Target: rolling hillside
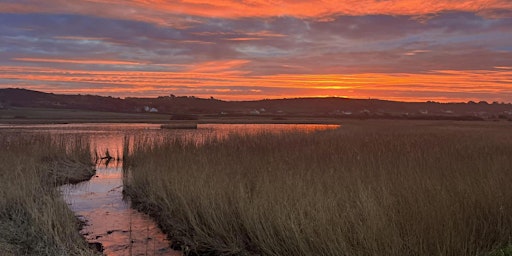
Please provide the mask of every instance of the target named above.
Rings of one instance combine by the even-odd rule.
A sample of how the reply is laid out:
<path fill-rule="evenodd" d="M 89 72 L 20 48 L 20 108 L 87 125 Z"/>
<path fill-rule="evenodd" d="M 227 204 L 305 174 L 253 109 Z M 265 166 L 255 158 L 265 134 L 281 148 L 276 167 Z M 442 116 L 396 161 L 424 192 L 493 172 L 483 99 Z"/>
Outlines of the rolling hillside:
<path fill-rule="evenodd" d="M 267 116 L 307 116 L 356 118 L 401 118 L 424 119 L 463 119 L 467 120 L 488 119 L 512 119 L 512 104 L 479 102 L 455 103 L 420 102 L 402 102 L 371 99 L 321 98 L 302 98 L 247 101 L 225 101 L 212 98 L 207 99 L 190 96 L 162 96 L 155 98 L 118 98 L 90 95 L 68 95 L 48 93 L 23 89 L 0 89 L 0 109 L 6 109 L 16 107 L 66 109 L 127 113 L 155 112 L 177 116 L 210 116 L 214 115 L 225 116 L 252 116 L 256 115 Z"/>

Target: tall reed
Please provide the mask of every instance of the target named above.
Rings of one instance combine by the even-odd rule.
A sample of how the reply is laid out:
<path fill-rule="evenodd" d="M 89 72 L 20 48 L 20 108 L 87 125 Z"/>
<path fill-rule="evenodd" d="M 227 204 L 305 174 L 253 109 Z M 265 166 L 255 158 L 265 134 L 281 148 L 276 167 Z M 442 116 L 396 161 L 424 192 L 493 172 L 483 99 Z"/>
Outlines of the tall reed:
<path fill-rule="evenodd" d="M 75 137 L 61 137 L 20 133 L 1 132 L 0 137 L 0 240 L 1 255 L 93 255 L 84 239 L 79 233 L 79 222 L 62 198 L 56 186 L 77 179 L 76 175 L 83 178 L 86 173 L 91 173 L 91 157 L 88 143 L 83 139 Z"/>
<path fill-rule="evenodd" d="M 507 125 L 419 125 L 386 123 L 375 126 L 362 124 L 311 134 L 290 133 L 284 134 L 234 135 L 224 140 L 210 139 L 201 145 L 172 138 L 164 142 L 152 142 L 147 137 L 135 141 L 131 153 L 127 150 L 125 165 L 127 172 L 125 192 L 130 196 L 138 209 L 152 214 L 177 246 L 188 252 L 210 255 L 402 255 L 441 255 L 446 256 L 485 255 L 512 242 L 512 133 Z"/>

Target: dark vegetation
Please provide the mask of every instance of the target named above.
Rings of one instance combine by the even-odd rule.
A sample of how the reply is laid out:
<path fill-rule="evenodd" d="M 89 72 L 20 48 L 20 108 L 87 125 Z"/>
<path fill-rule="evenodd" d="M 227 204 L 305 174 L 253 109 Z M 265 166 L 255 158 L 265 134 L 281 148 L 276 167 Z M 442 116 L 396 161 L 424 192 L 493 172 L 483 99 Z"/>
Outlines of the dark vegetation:
<path fill-rule="evenodd" d="M 455 103 L 421 102 L 401 102 L 371 99 L 321 98 L 304 98 L 246 101 L 224 101 L 212 98 L 206 99 L 189 96 L 162 96 L 154 98 L 135 98 L 129 97 L 124 99 L 91 95 L 64 95 L 40 92 L 23 89 L 0 89 L 0 109 L 7 109 L 15 107 L 73 109 L 122 113 L 144 113 L 151 114 L 162 113 L 175 120 L 187 120 L 205 117 L 215 117 L 219 118 L 264 116 L 278 120 L 285 117 L 298 117 L 302 118 L 315 117 L 369 119 L 414 119 L 437 120 L 512 120 L 512 104 L 479 102 Z M 24 115 L 10 118 L 24 119 Z"/>

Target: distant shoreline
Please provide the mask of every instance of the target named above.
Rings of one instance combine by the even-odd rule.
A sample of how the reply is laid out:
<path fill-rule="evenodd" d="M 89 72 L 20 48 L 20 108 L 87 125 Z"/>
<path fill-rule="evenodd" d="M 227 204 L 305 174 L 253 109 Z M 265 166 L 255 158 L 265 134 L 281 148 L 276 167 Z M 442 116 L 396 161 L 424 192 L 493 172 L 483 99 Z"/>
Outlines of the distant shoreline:
<path fill-rule="evenodd" d="M 498 121 L 512 123 L 512 116 L 504 115 L 493 115 L 485 118 L 483 117 L 467 115 L 440 115 L 436 114 L 414 115 L 387 114 L 377 113 L 359 113 L 347 115 L 303 114 L 283 114 L 279 115 L 271 114 L 260 114 L 256 115 L 246 114 L 182 114 L 154 113 L 125 113 L 70 109 L 38 108 L 13 107 L 6 109 L 0 109 L 0 124 L 61 124 L 84 123 L 142 123 L 159 124 L 182 123 L 213 124 L 339 124 L 361 120 L 391 120 L 418 121 L 420 120 L 431 121 Z"/>

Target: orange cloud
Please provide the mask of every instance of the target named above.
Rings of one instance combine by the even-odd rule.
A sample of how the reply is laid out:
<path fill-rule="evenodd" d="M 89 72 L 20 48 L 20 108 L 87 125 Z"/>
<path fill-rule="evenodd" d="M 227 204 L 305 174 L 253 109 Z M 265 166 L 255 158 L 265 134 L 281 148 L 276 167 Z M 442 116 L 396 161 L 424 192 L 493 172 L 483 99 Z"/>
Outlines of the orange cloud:
<path fill-rule="evenodd" d="M 281 16 L 285 15 L 312 18 L 329 16 L 334 14 L 357 15 L 382 14 L 397 15 L 422 15 L 441 12 L 441 11 L 454 10 L 476 12 L 491 9 L 508 9 L 512 8 L 512 3 L 507 0 L 464 0 L 458 1 L 436 0 L 429 1 L 419 0 L 411 0 L 407 1 L 395 0 L 386 1 L 374 0 L 344 1 L 334 0 L 312 1 L 306 1 L 284 0 L 279 1 L 257 0 L 246 1 L 228 0 L 219 0 L 215 1 L 203 0 L 186 0 L 170 3 L 164 0 L 136 0 L 132 2 L 134 5 L 148 9 L 160 9 L 172 13 L 189 14 L 208 17 L 235 18 L 244 17 L 258 17 Z M 104 2 L 113 2 L 111 1 L 101 1 Z"/>
<path fill-rule="evenodd" d="M 254 41 L 261 40 L 264 38 L 250 37 L 240 37 L 236 38 L 228 38 L 224 40 L 235 41 Z"/>
<path fill-rule="evenodd" d="M 404 53 L 404 55 L 409 56 L 413 56 L 418 54 L 432 52 L 429 50 L 414 50 L 412 51 L 411 51 Z"/>
<path fill-rule="evenodd" d="M 248 75 L 235 69 L 248 62 L 243 60 L 229 60 L 217 62 L 209 62 L 197 65 L 184 72 L 113 71 L 94 71 L 18 66 L 0 66 L 0 79 L 12 80 L 11 86 L 26 85 L 27 88 L 43 89 L 40 85 L 44 85 L 46 91 L 71 93 L 97 93 L 118 96 L 127 96 L 131 95 L 150 96 L 164 95 L 177 90 L 184 91 L 187 95 L 206 96 L 213 96 L 217 98 L 238 100 L 251 99 L 317 96 L 343 96 L 355 98 L 378 98 L 395 100 L 418 101 L 434 100 L 445 101 L 489 100 L 512 101 L 512 70 L 507 69 L 497 70 L 472 70 L 466 71 L 442 70 L 419 74 L 405 73 L 366 73 L 346 75 L 334 74 L 289 74 L 258 76 Z M 39 87 L 30 86 L 38 83 Z"/>
<path fill-rule="evenodd" d="M 239 67 L 250 62 L 249 60 L 222 60 L 220 61 L 212 61 L 195 64 L 192 67 L 189 71 L 189 72 L 196 73 L 210 73 L 233 70 L 234 68 Z"/>
<path fill-rule="evenodd" d="M 243 1 L 233 0 L 184 0 L 178 1 L 156 0 L 105 0 L 73 1 L 51 0 L 43 1 L 29 0 L 22 3 L 0 3 L 0 9 L 5 13 L 67 13 L 98 16 L 103 17 L 143 21 L 162 25 L 178 27 L 186 27 L 190 24 L 200 22 L 189 18 L 192 16 L 223 18 L 293 16 L 303 18 L 311 18 L 328 20 L 331 15 L 371 15 L 375 14 L 394 15 L 408 15 L 423 17 L 445 11 L 458 11 L 477 12 L 483 15 L 493 16 L 493 10 L 512 10 L 512 1 L 506 0 L 434 0 L 430 1 L 420 0 L 391 0 L 387 1 L 377 0 L 342 1 L 336 0 L 307 1 L 285 0 L 276 1 L 260 0 Z"/>

